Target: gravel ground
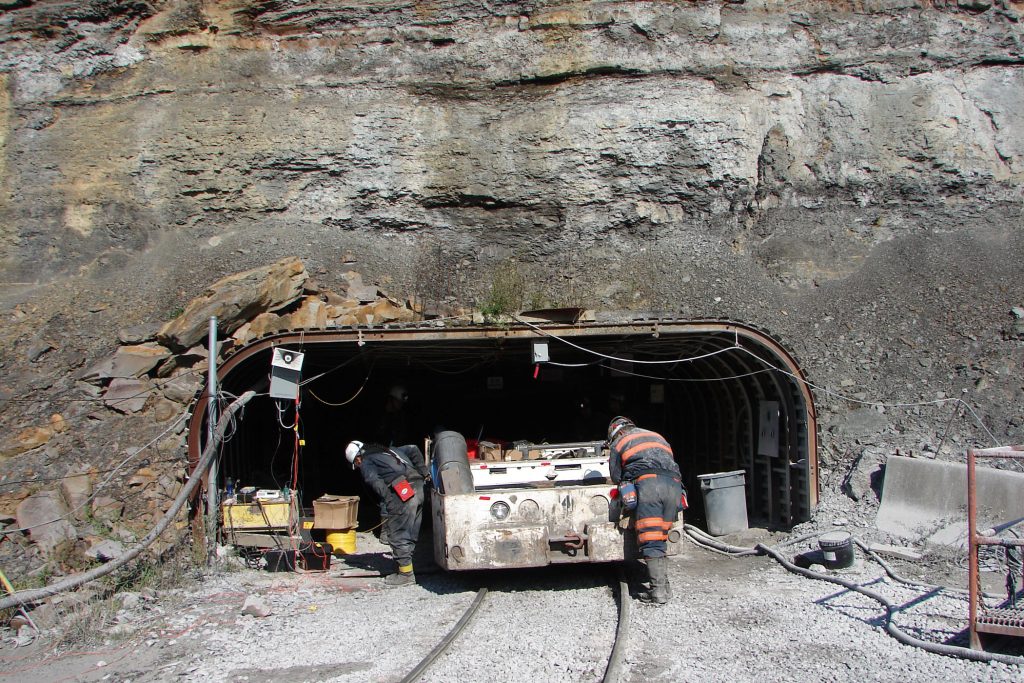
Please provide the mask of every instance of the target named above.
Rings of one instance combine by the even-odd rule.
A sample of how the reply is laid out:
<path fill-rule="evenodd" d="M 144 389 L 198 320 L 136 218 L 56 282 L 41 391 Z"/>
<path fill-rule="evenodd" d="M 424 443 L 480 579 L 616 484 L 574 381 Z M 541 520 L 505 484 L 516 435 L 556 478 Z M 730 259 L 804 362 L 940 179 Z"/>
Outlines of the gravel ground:
<path fill-rule="evenodd" d="M 572 566 L 538 570 L 461 574 L 421 571 L 417 587 L 385 590 L 373 571 L 389 565 L 374 537 L 360 534 L 358 554 L 334 563 L 328 572 L 276 573 L 242 568 L 238 563 L 185 589 L 129 597 L 100 642 L 78 651 L 58 653 L 44 639 L 18 648 L 9 632 L 0 649 L 0 681 L 217 681 L 258 683 L 274 681 L 400 681 L 454 625 L 482 585 L 490 588 L 487 601 L 451 649 L 423 676 L 422 681 L 600 681 L 616 628 L 615 573 L 608 567 Z M 686 544 L 669 568 L 675 599 L 660 609 L 634 603 L 625 682 L 726 680 L 742 682 L 815 680 L 857 683 L 867 680 L 936 681 L 1016 681 L 1024 675 L 1020 667 L 972 662 L 938 655 L 900 644 L 884 631 L 884 612 L 878 603 L 834 585 L 792 574 L 768 557 L 730 558 Z M 962 594 L 906 587 L 887 578 L 880 566 L 859 554 L 853 567 L 833 573 L 881 593 L 902 606 L 896 622 L 909 634 L 927 641 L 964 644 L 967 606 Z M 723 539 L 736 545 L 773 544 L 811 532 L 833 529 L 835 519 L 826 514 L 786 536 L 755 529 Z M 909 577 L 964 584 L 957 562 L 934 558 L 898 568 Z M 785 548 L 786 556 L 813 549 L 814 539 Z M 245 606 L 270 612 L 262 617 L 243 614 Z M 871 529 L 860 529 L 857 536 L 871 536 Z"/>

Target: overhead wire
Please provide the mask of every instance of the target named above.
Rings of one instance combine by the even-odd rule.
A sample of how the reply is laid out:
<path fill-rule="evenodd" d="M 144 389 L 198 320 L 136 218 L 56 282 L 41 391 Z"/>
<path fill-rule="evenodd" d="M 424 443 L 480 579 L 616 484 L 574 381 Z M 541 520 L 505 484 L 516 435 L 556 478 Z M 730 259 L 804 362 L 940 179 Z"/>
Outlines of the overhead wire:
<path fill-rule="evenodd" d="M 165 386 L 179 379 L 190 375 L 199 374 L 198 370 L 191 369 L 169 378 L 162 382 L 152 381 L 150 387 L 138 393 L 117 399 L 109 400 L 99 397 L 71 398 L 64 398 L 72 389 L 48 398 L 45 402 L 55 402 L 61 400 L 69 402 L 110 403 L 118 403 L 130 400 L 149 393 L 157 389 L 161 389 Z M 15 397 L 0 398 L 0 403 L 29 403 L 38 402 L 44 399 Z M 120 379 L 113 377 L 109 379 Z"/>
<path fill-rule="evenodd" d="M 101 408 L 76 415 L 68 416 L 61 415 L 65 424 L 70 425 L 82 420 L 94 417 L 111 408 L 117 410 L 117 406 L 145 395 L 151 394 L 182 377 L 199 373 L 192 369 L 162 383 L 152 382 L 150 387 L 137 393 L 117 399 L 110 400 L 102 398 L 63 399 L 70 402 L 87 402 L 100 404 Z M 0 399 L 0 403 L 4 402 L 33 403 L 43 402 L 47 403 L 56 402 L 59 397 L 52 399 L 27 399 L 14 398 Z"/>
<path fill-rule="evenodd" d="M 659 376 L 640 373 L 610 366 L 603 361 L 599 361 L 598 364 L 615 372 L 638 377 L 673 382 L 683 382 L 698 383 L 717 382 L 741 379 L 763 373 L 770 372 L 775 368 L 767 368 L 737 375 L 709 378 L 688 378 Z"/>
<path fill-rule="evenodd" d="M 974 417 L 978 425 L 985 431 L 996 446 L 1002 445 L 996 438 L 969 404 L 958 397 L 942 398 L 925 401 L 909 402 L 885 402 L 861 400 L 814 384 L 802 377 L 774 365 L 770 363 L 751 351 L 741 346 L 737 346 L 736 348 L 750 355 L 762 363 L 798 381 L 815 390 L 852 403 L 874 407 L 895 408 L 918 407 L 955 402 L 964 406 Z"/>
<path fill-rule="evenodd" d="M 276 418 L 279 425 L 285 431 L 294 429 L 297 424 L 297 415 L 294 422 L 290 425 L 285 425 L 283 421 L 283 415 L 288 409 L 288 407 L 283 405 L 282 400 L 275 400 Z"/>
<path fill-rule="evenodd" d="M 361 351 L 350 358 L 327 370 L 307 379 L 300 381 L 299 386 L 303 387 L 328 375 L 363 357 L 365 353 L 373 354 L 375 352 L 366 350 L 368 351 Z"/>
<path fill-rule="evenodd" d="M 0 480 L 0 487 L 43 482 L 49 482 L 62 481 L 75 478 L 85 474 L 81 472 L 73 472 L 62 476 L 52 477 L 34 477 L 26 479 L 12 480 Z M 180 462 L 181 458 L 177 456 L 173 457 L 153 460 L 147 458 L 140 462 L 144 464 L 173 462 L 177 461 Z M 118 468 L 110 468 L 98 470 L 89 469 L 89 474 L 103 474 L 114 471 Z"/>
<path fill-rule="evenodd" d="M 554 339 L 576 349 L 607 360 L 625 363 L 670 364 L 700 360 L 731 351 L 740 351 L 752 357 L 767 368 L 785 375 L 810 388 L 830 396 L 854 403 L 873 407 L 894 408 L 920 407 L 955 402 L 965 407 L 996 446 L 1002 445 L 973 408 L 959 397 L 942 398 L 924 401 L 906 402 L 891 402 L 869 401 L 855 398 L 813 383 L 801 376 L 777 366 L 741 345 L 737 336 L 733 344 L 706 354 L 673 360 L 657 361 L 611 356 L 575 343 L 516 317 L 517 321 L 533 329 L 541 335 Z"/>
<path fill-rule="evenodd" d="M 368 370 L 361 385 L 351 397 L 344 401 L 337 403 L 329 402 L 320 397 L 310 388 L 306 390 L 313 398 L 325 405 L 332 407 L 339 407 L 344 406 L 354 401 L 362 392 L 366 386 L 375 366 L 375 360 Z"/>
<path fill-rule="evenodd" d="M 655 365 L 670 364 L 676 364 L 684 362 L 691 362 L 708 358 L 727 352 L 735 347 L 725 347 L 709 353 L 685 358 L 679 358 L 668 360 L 650 360 L 618 357 L 602 353 L 598 351 L 584 347 L 557 335 L 553 334 L 534 324 L 522 320 L 516 316 L 512 316 L 516 321 L 529 327 L 540 334 L 559 341 L 578 350 L 613 361 Z"/>

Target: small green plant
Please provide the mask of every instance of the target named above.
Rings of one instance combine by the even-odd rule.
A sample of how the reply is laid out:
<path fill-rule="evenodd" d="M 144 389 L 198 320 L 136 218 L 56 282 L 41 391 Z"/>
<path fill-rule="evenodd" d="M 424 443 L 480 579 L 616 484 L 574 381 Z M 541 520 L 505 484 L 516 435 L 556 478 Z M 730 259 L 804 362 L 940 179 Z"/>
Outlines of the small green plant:
<path fill-rule="evenodd" d="M 480 304 L 479 309 L 486 319 L 490 319 L 520 311 L 522 310 L 526 287 L 526 280 L 516 261 L 507 261 L 497 266 L 493 274 L 492 282 L 488 298 Z"/>
<path fill-rule="evenodd" d="M 53 561 L 64 574 L 81 572 L 88 569 L 97 564 L 96 561 L 90 559 L 82 552 L 85 546 L 73 540 L 68 540 L 59 544 L 51 551 L 50 556 Z"/>
<path fill-rule="evenodd" d="M 59 617 L 60 627 L 54 638 L 54 646 L 59 649 L 63 647 L 72 647 L 84 644 L 92 644 L 107 638 L 107 633 L 114 620 L 118 607 L 114 600 L 92 600 L 87 594 L 82 596 L 81 602 L 74 600 L 75 594 L 69 594 L 72 599 L 66 600 L 56 607 Z"/>

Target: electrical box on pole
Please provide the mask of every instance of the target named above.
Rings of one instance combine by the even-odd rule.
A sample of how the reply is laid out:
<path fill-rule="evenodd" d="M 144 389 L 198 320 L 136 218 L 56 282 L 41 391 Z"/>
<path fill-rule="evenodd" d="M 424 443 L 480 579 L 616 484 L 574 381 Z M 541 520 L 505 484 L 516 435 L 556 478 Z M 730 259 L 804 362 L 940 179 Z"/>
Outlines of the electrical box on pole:
<path fill-rule="evenodd" d="M 304 354 L 290 349 L 274 348 L 271 363 L 271 381 L 269 393 L 272 398 L 297 400 Z"/>

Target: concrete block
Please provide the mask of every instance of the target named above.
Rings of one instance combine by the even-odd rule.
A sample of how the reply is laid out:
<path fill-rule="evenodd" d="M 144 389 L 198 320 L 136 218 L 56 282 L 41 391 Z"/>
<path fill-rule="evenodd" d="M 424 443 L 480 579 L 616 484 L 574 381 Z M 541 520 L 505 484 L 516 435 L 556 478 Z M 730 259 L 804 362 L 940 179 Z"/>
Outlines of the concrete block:
<path fill-rule="evenodd" d="M 876 526 L 881 530 L 906 538 L 913 538 L 935 544 L 966 546 L 967 520 L 967 489 L 966 464 L 896 456 L 892 456 L 887 460 L 881 504 L 876 517 Z M 996 527 L 1024 519 L 1024 474 L 977 466 L 977 485 L 979 528 Z"/>

